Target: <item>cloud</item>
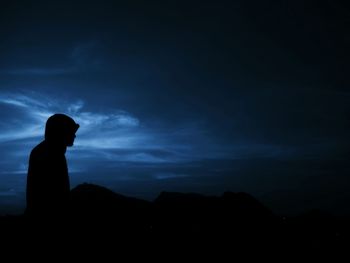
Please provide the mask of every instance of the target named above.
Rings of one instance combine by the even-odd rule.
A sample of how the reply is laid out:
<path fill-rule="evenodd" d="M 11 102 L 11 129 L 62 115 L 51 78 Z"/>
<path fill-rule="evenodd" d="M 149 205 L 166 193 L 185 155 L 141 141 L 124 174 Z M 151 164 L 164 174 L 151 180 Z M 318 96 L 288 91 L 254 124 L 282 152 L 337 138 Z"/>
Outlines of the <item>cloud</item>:
<path fill-rule="evenodd" d="M 35 108 L 45 108 L 50 106 L 50 104 L 43 103 L 43 101 L 46 101 L 42 95 L 33 92 L 31 95 L 26 95 L 19 93 L 6 93 L 0 94 L 0 102 L 3 103 L 7 104 L 24 108 L 34 107 Z M 32 98 L 36 96 L 36 99 Z"/>
<path fill-rule="evenodd" d="M 79 98 L 68 100 L 51 96 L 47 94 L 30 91 L 19 91 L 15 92 L 0 93 L 0 106 L 4 114 L 0 115 L 0 142 L 7 147 L 2 152 L 4 157 L 0 168 L 8 174 L 24 173 L 25 167 L 18 164 L 27 164 L 29 154 L 31 149 L 43 139 L 45 124 L 48 117 L 55 113 L 65 113 L 72 117 L 80 126 L 74 146 L 67 151 L 67 158 L 69 162 L 70 172 L 100 173 L 102 168 L 108 175 L 123 167 L 130 168 L 136 166 L 151 167 L 162 167 L 168 165 L 184 166 L 195 162 L 199 163 L 204 160 L 225 159 L 245 159 L 263 157 L 274 158 L 288 154 L 293 154 L 293 150 L 277 146 L 238 141 L 234 144 L 230 143 L 224 144 L 206 130 L 202 124 L 196 121 L 168 124 L 157 123 L 152 125 L 123 109 L 119 109 L 105 105 L 101 111 L 90 110 L 97 105 L 90 105 L 89 101 Z M 178 177 L 184 177 L 180 173 L 173 176 L 161 171 L 153 179 L 164 179 Z"/>
<path fill-rule="evenodd" d="M 13 113 L 0 119 L 0 126 L 4 127 L 0 135 L 0 141 L 3 143 L 12 143 L 13 147 L 17 149 L 18 153 L 12 155 L 21 156 L 26 156 L 23 152 L 24 148 L 28 151 L 27 147 L 20 146 L 17 142 L 21 141 L 26 142 L 25 145 L 31 145 L 43 138 L 45 123 L 48 117 L 57 112 L 65 113 L 72 117 L 80 125 L 74 147 L 69 151 L 77 152 L 76 160 L 103 160 L 111 162 L 148 163 L 162 163 L 185 162 L 190 160 L 197 159 L 191 154 L 192 147 L 186 146 L 186 142 L 179 142 L 179 137 L 188 137 L 188 134 L 184 134 L 183 129 L 178 132 L 170 132 L 144 126 L 139 119 L 128 112 L 120 109 L 107 108 L 102 112 L 93 112 L 88 110 L 89 105 L 82 99 L 78 99 L 72 102 L 60 100 L 41 93 L 22 91 L 23 92 L 5 93 L 0 93 L 0 105 L 8 112 Z M 194 132 L 189 130 L 190 134 Z"/>
<path fill-rule="evenodd" d="M 140 122 L 137 118 L 125 111 L 119 110 L 113 110 L 109 112 L 97 113 L 84 110 L 84 101 L 79 99 L 75 102 L 71 102 L 61 101 L 42 94 L 34 93 L 8 93 L 4 94 L 0 94 L 0 103 L 4 106 L 8 106 L 7 111 L 11 112 L 14 108 L 17 111 L 15 124 L 11 119 L 2 118 L 0 123 L 7 127 L 0 136 L 0 141 L 6 141 L 30 138 L 42 135 L 45 123 L 48 117 L 55 113 L 65 113 L 69 115 L 81 125 L 79 132 L 83 134 L 85 140 L 93 139 L 92 141 L 101 136 L 105 138 L 112 137 L 112 132 L 117 132 L 116 129 L 129 128 L 134 128 L 139 126 Z M 93 146 L 98 147 L 98 144 L 90 143 Z M 93 133 L 94 137 L 90 138 Z"/>
<path fill-rule="evenodd" d="M 168 173 L 156 173 L 154 176 L 155 179 L 162 180 L 178 178 L 182 178 L 189 177 L 189 175 L 185 174 L 181 174 L 166 172 Z"/>
<path fill-rule="evenodd" d="M 92 172 L 101 164 L 112 167 L 114 163 L 126 162 L 131 163 L 163 163 L 167 160 L 146 151 L 148 146 L 154 147 L 155 141 L 149 132 L 143 128 L 139 119 L 131 114 L 124 110 L 105 107 L 105 111 L 95 112 L 89 110 L 89 104 L 81 98 L 71 101 L 66 101 L 59 98 L 54 98 L 46 94 L 28 91 L 19 91 L 15 92 L 0 93 L 0 105 L 2 112 L 0 119 L 0 141 L 4 147 L 2 146 L 1 177 L 26 173 L 26 166 L 22 166 L 27 163 L 30 150 L 43 139 L 44 135 L 45 124 L 48 117 L 57 112 L 67 114 L 80 124 L 75 145 L 67 152 L 69 160 L 73 160 L 70 166 L 70 172 L 81 172 L 89 170 Z M 113 152 L 120 149 L 120 153 Z"/>
<path fill-rule="evenodd" d="M 5 127 L 0 134 L 0 142 L 5 143 L 8 147 L 5 158 L 8 162 L 7 166 L 2 165 L 2 170 L 10 174 L 22 172 L 26 169 L 18 166 L 19 163 L 26 164 L 31 149 L 43 139 L 45 123 L 48 117 L 57 112 L 65 113 L 72 117 L 80 126 L 74 146 L 67 151 L 67 158 L 70 163 L 70 172 L 86 172 L 93 173 L 103 168 L 109 173 L 125 166 L 129 167 L 142 165 L 146 166 L 153 165 L 182 165 L 205 158 L 219 156 L 213 145 L 209 143 L 205 133 L 194 121 L 190 125 L 181 124 L 181 128 L 167 127 L 160 125 L 150 127 L 134 115 L 123 109 L 109 108 L 107 104 L 103 111 L 91 111 L 89 102 L 80 98 L 68 101 L 41 93 L 29 91 L 0 93 L 0 106 L 6 112 L 11 113 L 0 118 L 0 126 Z"/>

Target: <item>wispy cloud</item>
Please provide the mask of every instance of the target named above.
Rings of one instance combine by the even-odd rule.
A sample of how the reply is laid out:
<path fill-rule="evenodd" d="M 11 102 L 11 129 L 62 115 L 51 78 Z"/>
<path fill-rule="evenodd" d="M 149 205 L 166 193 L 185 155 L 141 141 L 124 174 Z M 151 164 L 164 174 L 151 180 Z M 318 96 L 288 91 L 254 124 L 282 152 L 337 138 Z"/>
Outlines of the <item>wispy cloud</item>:
<path fill-rule="evenodd" d="M 80 124 L 75 144 L 67 153 L 68 158 L 71 162 L 70 171 L 88 171 L 93 172 L 104 168 L 109 174 L 121 167 L 143 166 L 150 166 L 185 165 L 210 159 L 244 159 L 252 157 L 271 157 L 285 155 L 287 150 L 276 146 L 238 142 L 234 145 L 230 144 L 224 145 L 206 132 L 205 128 L 194 121 L 187 125 L 183 123 L 171 127 L 159 125 L 151 127 L 144 121 L 123 109 L 118 109 L 106 106 L 103 111 L 92 111 L 88 101 L 78 98 L 71 101 L 67 101 L 45 94 L 27 91 L 0 93 L 0 106 L 5 113 L 0 119 L 0 142 L 7 147 L 5 157 L 6 161 L 0 169 L 10 175 L 25 171 L 23 164 L 27 164 L 30 149 L 43 139 L 45 124 L 48 117 L 55 113 L 66 113 Z M 176 174 L 170 173 L 165 169 L 154 176 L 153 179 L 165 179 L 185 177 L 183 173 Z"/>
<path fill-rule="evenodd" d="M 0 93 L 0 105 L 4 111 L 11 113 L 0 118 L 0 126 L 4 127 L 0 134 L 0 142 L 8 145 L 7 156 L 11 151 L 11 156 L 1 168 L 7 175 L 14 174 L 23 174 L 26 168 L 19 164 L 27 163 L 30 150 L 43 139 L 45 123 L 48 117 L 57 112 L 69 114 L 80 125 L 74 147 L 67 151 L 67 156 L 70 163 L 69 167 L 71 173 L 78 172 L 84 172 L 94 173 L 100 169 L 104 169 L 109 174 L 122 167 L 145 166 L 183 165 L 209 157 L 215 157 L 216 153 L 213 149 L 204 151 L 202 144 L 210 148 L 214 145 L 204 143 L 205 139 L 203 131 L 192 122 L 186 129 L 183 123 L 180 129 L 169 129 L 162 126 L 158 127 L 150 127 L 137 117 L 125 110 L 105 107 L 104 111 L 99 112 L 90 110 L 89 102 L 79 98 L 72 101 L 66 101 L 59 98 L 54 98 L 47 94 L 27 91 L 14 92 Z M 164 173 L 157 174 L 153 179 L 164 179 L 178 177 L 183 177 L 183 175 L 168 175 L 165 167 Z"/>
<path fill-rule="evenodd" d="M 19 111 L 16 115 L 17 121 L 11 125 L 7 124 L 12 122 L 3 118 L 0 122 L 6 123 L 7 129 L 2 131 L 0 138 L 1 141 L 7 141 L 19 139 L 24 139 L 42 135 L 45 123 L 48 117 L 57 112 L 68 114 L 80 124 L 81 128 L 79 131 L 86 146 L 97 148 L 104 148 L 108 147 L 115 148 L 114 146 L 120 143 L 122 139 L 119 130 L 136 128 L 141 124 L 138 119 L 127 112 L 122 110 L 112 110 L 103 113 L 91 112 L 84 109 L 85 103 L 82 99 L 74 102 L 66 102 L 51 98 L 42 94 L 33 93 L 29 94 L 23 93 L 8 93 L 6 94 L 0 94 L 0 104 L 14 108 Z M 124 144 L 133 140 L 133 136 L 127 135 L 124 139 Z M 100 143 L 95 143 L 97 139 Z M 12 111 L 9 107 L 8 111 Z"/>
<path fill-rule="evenodd" d="M 173 179 L 178 178 L 182 178 L 189 177 L 189 175 L 185 174 L 173 173 L 167 172 L 169 173 L 156 173 L 154 176 L 155 179 L 162 180 Z"/>
<path fill-rule="evenodd" d="M 5 113 L 0 119 L 0 125 L 2 129 L 0 135 L 0 142 L 6 145 L 6 154 L 3 159 L 7 161 L 1 165 L 1 171 L 7 174 L 25 174 L 25 168 L 18 164 L 27 163 L 30 149 L 43 139 L 45 124 L 48 117 L 57 112 L 67 114 L 80 124 L 80 128 L 77 133 L 77 138 L 74 147 L 68 151 L 69 157 L 72 161 L 69 171 L 83 171 L 87 169 L 94 169 L 94 165 L 98 166 L 102 163 L 115 169 L 115 163 L 161 163 L 172 162 L 172 158 L 159 156 L 148 149 L 163 147 L 161 142 L 157 142 L 152 133 L 143 127 L 139 119 L 128 112 L 120 109 L 106 108 L 104 112 L 93 112 L 88 110 L 89 106 L 84 100 L 78 99 L 71 102 L 53 98 L 46 94 L 25 91 L 17 92 L 0 93 L 0 106 Z"/>

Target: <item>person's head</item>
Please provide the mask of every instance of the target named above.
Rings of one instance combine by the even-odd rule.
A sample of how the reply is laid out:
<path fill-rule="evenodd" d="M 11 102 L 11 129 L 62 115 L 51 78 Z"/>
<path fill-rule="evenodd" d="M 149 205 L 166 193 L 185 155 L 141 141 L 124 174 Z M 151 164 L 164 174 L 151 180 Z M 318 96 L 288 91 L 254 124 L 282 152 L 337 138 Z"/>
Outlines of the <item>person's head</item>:
<path fill-rule="evenodd" d="M 65 146 L 73 146 L 76 131 L 78 130 L 79 126 L 72 118 L 64 114 L 54 114 L 47 119 L 45 130 L 45 140 L 54 144 L 57 144 Z"/>

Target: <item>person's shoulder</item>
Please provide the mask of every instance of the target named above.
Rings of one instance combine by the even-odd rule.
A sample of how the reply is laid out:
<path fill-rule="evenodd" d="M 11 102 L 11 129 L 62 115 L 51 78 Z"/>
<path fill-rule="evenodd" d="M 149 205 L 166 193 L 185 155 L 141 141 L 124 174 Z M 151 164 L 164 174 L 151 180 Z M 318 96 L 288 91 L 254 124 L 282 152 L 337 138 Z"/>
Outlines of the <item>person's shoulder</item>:
<path fill-rule="evenodd" d="M 35 146 L 32 150 L 30 156 L 32 157 L 39 156 L 45 153 L 46 151 L 46 147 L 47 149 L 45 142 L 46 141 L 42 141 L 42 142 Z"/>

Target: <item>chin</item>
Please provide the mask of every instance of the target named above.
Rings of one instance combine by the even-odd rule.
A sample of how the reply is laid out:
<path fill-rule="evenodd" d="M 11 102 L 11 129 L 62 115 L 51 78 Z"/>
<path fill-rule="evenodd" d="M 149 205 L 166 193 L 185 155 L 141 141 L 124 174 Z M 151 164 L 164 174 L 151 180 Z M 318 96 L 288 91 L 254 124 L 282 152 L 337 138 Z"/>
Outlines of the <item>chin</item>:
<path fill-rule="evenodd" d="M 69 147 L 73 146 L 74 145 L 74 141 L 75 141 L 73 137 L 68 137 L 67 139 L 66 137 L 65 143 L 66 141 L 66 146 Z"/>

